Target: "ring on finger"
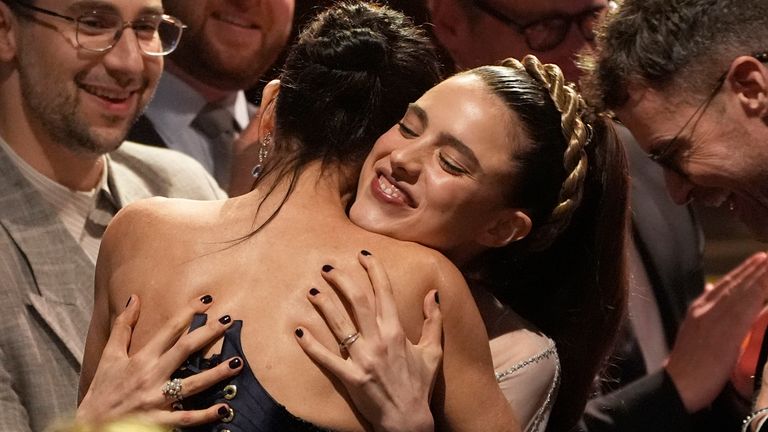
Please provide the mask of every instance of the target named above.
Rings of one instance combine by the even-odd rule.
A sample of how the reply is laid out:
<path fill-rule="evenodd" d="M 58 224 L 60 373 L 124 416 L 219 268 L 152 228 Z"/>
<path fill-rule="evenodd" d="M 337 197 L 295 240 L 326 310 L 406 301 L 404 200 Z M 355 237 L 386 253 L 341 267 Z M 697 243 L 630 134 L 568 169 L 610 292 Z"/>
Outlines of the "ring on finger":
<path fill-rule="evenodd" d="M 339 344 L 339 346 L 340 350 L 345 351 L 360 337 L 360 333 L 359 332 L 355 332 L 355 333 L 350 334 L 343 338 Z"/>
<path fill-rule="evenodd" d="M 183 399 L 182 392 L 182 380 L 178 378 L 176 378 L 167 381 L 162 387 L 161 391 L 165 398 L 175 401 L 179 401 Z"/>

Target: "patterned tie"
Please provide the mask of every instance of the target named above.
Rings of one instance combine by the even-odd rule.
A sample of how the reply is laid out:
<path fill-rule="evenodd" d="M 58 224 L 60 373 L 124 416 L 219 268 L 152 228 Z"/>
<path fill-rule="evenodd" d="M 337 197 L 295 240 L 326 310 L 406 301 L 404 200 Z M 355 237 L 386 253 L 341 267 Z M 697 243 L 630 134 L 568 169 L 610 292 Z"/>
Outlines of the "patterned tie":
<path fill-rule="evenodd" d="M 211 144 L 211 151 L 214 167 L 214 177 L 222 188 L 227 188 L 230 178 L 230 173 L 232 154 L 232 143 L 237 138 L 240 128 L 230 111 L 225 107 L 214 104 L 208 104 L 199 112 L 192 124 L 192 126 L 204 134 L 209 140 Z"/>

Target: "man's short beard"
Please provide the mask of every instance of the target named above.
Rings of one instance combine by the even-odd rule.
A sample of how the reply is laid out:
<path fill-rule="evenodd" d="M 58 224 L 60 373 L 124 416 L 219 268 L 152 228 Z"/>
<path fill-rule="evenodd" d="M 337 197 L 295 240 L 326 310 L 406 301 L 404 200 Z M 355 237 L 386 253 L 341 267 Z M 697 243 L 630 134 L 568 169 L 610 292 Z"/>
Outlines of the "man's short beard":
<path fill-rule="evenodd" d="M 36 119 L 45 134 L 52 140 L 76 154 L 83 155 L 102 155 L 110 152 L 119 147 L 127 133 L 127 129 L 118 139 L 99 136 L 92 131 L 90 126 L 79 114 L 79 102 L 76 94 L 68 93 L 62 87 L 52 94 L 44 92 L 42 88 L 33 84 L 33 80 L 22 69 L 20 75 L 20 81 L 25 110 L 30 118 Z M 110 122 L 122 122 L 120 117 L 107 117 Z M 127 124 L 133 124 L 133 120 Z"/>

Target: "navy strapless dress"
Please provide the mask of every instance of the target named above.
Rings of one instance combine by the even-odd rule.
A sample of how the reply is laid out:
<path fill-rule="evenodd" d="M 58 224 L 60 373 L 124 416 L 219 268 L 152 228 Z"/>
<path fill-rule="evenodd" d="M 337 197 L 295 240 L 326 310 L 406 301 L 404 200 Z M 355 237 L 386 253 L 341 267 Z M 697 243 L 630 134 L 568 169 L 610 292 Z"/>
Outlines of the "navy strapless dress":
<path fill-rule="evenodd" d="M 243 359 L 243 368 L 239 374 L 228 380 L 223 381 L 196 395 L 189 396 L 181 401 L 181 408 L 186 409 L 203 409 L 222 402 L 230 406 L 230 415 L 216 423 L 184 429 L 189 431 L 212 432 L 266 432 L 276 431 L 307 432 L 330 431 L 318 427 L 291 414 L 287 409 L 272 398 L 255 377 L 243 353 L 241 342 L 242 321 L 236 320 L 225 333 L 221 352 L 206 360 L 200 352 L 191 356 L 173 376 L 175 378 L 183 378 L 211 368 L 236 355 Z M 204 325 L 208 315 L 199 314 L 194 317 L 190 331 Z"/>

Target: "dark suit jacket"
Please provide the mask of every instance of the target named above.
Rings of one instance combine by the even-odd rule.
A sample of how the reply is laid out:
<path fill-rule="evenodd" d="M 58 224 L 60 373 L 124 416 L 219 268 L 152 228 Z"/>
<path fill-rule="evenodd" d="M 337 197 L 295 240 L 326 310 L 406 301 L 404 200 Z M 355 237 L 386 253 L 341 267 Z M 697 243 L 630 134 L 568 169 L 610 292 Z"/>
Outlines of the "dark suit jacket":
<path fill-rule="evenodd" d="M 146 115 L 141 115 L 137 121 L 130 130 L 126 139 L 130 141 L 144 144 L 157 147 L 167 147 L 167 145 L 158 133 L 152 123 Z"/>
<path fill-rule="evenodd" d="M 663 328 L 670 349 L 674 343 L 677 330 L 685 316 L 688 304 L 702 292 L 704 284 L 701 266 L 703 239 L 690 207 L 674 205 L 666 192 L 662 170 L 647 158 L 626 128 L 620 126 L 618 130 L 627 151 L 632 179 L 631 194 L 633 235 L 658 303 Z M 626 326 L 624 337 L 620 339 L 608 373 L 615 381 L 604 386 L 602 395 L 590 401 L 577 429 L 581 431 L 619 431 L 623 432 L 640 431 L 715 431 L 734 430 L 722 402 L 716 403 L 714 408 L 692 416 L 687 414 L 673 383 L 664 371 L 647 374 L 642 354 L 630 328 Z"/>
<path fill-rule="evenodd" d="M 93 305 L 94 266 L 51 207 L 17 169 L 7 155 L 0 149 L 0 318 L 0 431 L 41 431 L 54 420 L 72 414 L 76 408 L 77 388 L 86 334 Z M 108 180 L 111 192 L 121 207 L 137 200 L 157 195 L 195 199 L 223 198 L 224 194 L 202 167 L 190 158 L 173 151 L 153 148 L 132 143 L 126 143 L 108 156 Z"/>

